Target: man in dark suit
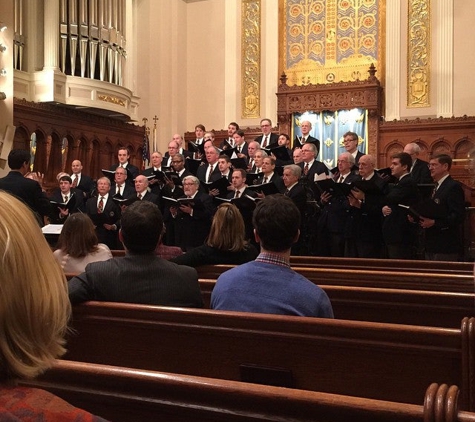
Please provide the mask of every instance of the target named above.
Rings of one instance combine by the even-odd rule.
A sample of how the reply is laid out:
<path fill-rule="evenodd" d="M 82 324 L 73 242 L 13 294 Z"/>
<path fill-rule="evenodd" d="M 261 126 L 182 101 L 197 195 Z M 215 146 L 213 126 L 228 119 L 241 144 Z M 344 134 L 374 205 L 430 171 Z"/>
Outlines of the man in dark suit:
<path fill-rule="evenodd" d="M 303 175 L 310 183 L 314 183 L 316 177 L 323 174 L 328 175 L 329 173 L 327 166 L 321 162 L 316 159 L 317 153 L 317 149 L 315 145 L 311 143 L 305 143 L 301 149 L 303 161 L 298 164 L 302 170 Z"/>
<path fill-rule="evenodd" d="M 418 201 L 419 197 L 417 185 L 409 174 L 412 163 L 411 155 L 404 153 L 394 154 L 391 158 L 391 174 L 398 182 L 390 187 L 385 199 L 385 206 L 383 206 L 382 211 L 384 217 L 382 228 L 383 238 L 387 248 L 388 258 L 393 259 L 415 259 L 415 250 L 417 235 L 416 226 L 409 221 L 407 217 L 407 211 L 399 206 L 401 204 L 408 206 L 412 206 Z"/>
<path fill-rule="evenodd" d="M 306 238 L 305 233 L 302 232 L 304 225 L 307 197 L 305 189 L 299 182 L 302 170 L 298 165 L 293 164 L 284 166 L 282 179 L 285 187 L 284 195 L 288 197 L 293 201 L 300 213 L 300 227 L 301 233 L 296 243 L 292 245 L 291 254 L 294 255 L 305 255 L 308 249 L 307 248 L 304 239 Z"/>
<path fill-rule="evenodd" d="M 359 189 L 353 189 L 348 197 L 350 208 L 349 226 L 347 232 L 347 241 L 345 247 L 345 256 L 351 257 L 372 258 L 380 258 L 383 244 L 382 235 L 382 215 L 381 211 L 384 201 L 386 190 L 386 181 L 379 176 L 375 171 L 375 159 L 370 155 L 364 155 L 359 162 L 359 177 L 361 181 L 367 181 L 373 188 L 365 192 Z"/>
<path fill-rule="evenodd" d="M 306 143 L 311 143 L 315 145 L 317 150 L 316 157 L 318 156 L 320 148 L 320 141 L 316 138 L 310 135 L 310 132 L 312 128 L 311 122 L 306 120 L 301 122 L 301 127 L 300 125 L 301 132 L 301 136 L 295 138 L 294 144 L 294 148 L 301 147 Z"/>
<path fill-rule="evenodd" d="M 119 237 L 125 248 L 126 252 L 125 257 L 115 258 L 105 261 L 88 264 L 84 273 L 68 281 L 69 297 L 73 304 L 94 300 L 114 302 L 136 303 L 153 305 L 202 308 L 203 304 L 197 273 L 194 268 L 178 265 L 160 258 L 154 253 L 156 247 L 159 243 L 163 225 L 163 219 L 158 207 L 147 201 L 138 201 L 126 209 L 122 217 L 122 226 L 119 232 Z"/>
<path fill-rule="evenodd" d="M 125 168 L 121 167 L 117 167 L 115 170 L 114 181 L 111 185 L 111 190 L 112 196 L 119 196 L 125 199 L 131 198 L 131 197 L 135 196 L 135 188 L 127 183 L 128 178 L 128 174 Z"/>
<path fill-rule="evenodd" d="M 184 149 L 183 147 L 184 143 L 183 137 L 179 134 L 174 134 L 168 146 L 168 149 L 163 158 L 165 167 L 171 167 L 171 158 L 174 154 L 179 153 L 183 155 L 185 159 L 193 158 L 193 153 Z"/>
<path fill-rule="evenodd" d="M 317 240 L 319 256 L 344 257 L 346 232 L 348 222 L 350 206 L 346 196 L 337 194 L 333 195 L 325 191 L 320 194 L 321 214 L 317 223 L 318 231 Z M 359 177 L 351 171 L 355 164 L 355 160 L 352 154 L 345 152 L 339 155 L 337 163 L 338 169 L 334 179 L 335 183 L 341 183 L 350 184 Z"/>
<path fill-rule="evenodd" d="M 235 133 L 240 129 L 238 124 L 235 122 L 231 122 L 228 126 L 227 133 L 228 131 L 228 138 L 222 141 L 219 147 L 223 149 L 233 148 L 235 146 L 234 133 Z"/>
<path fill-rule="evenodd" d="M 355 170 L 357 170 L 358 164 L 360 159 L 364 154 L 358 150 L 359 137 L 355 132 L 347 131 L 343 136 L 343 143 L 345 150 L 353 156 L 355 160 Z"/>
<path fill-rule="evenodd" d="M 247 163 L 248 155 L 248 145 L 246 141 L 245 140 L 245 135 L 244 131 L 238 129 L 233 135 L 234 142 L 234 146 L 237 148 L 236 152 L 236 156 L 239 158 L 244 158 Z"/>
<path fill-rule="evenodd" d="M 60 204 L 65 203 L 69 204 L 67 208 L 62 207 L 51 204 L 50 222 L 54 224 L 64 224 L 64 222 L 69 216 L 71 214 L 78 212 L 85 212 L 85 206 L 83 194 L 81 190 L 72 188 L 72 179 L 67 175 L 59 177 L 59 190 L 55 191 L 50 200 Z"/>
<path fill-rule="evenodd" d="M 247 197 L 255 198 L 257 197 L 256 193 L 247 187 L 246 182 L 246 170 L 238 168 L 232 172 L 232 191 L 227 194 L 227 199 L 237 198 L 233 202 L 239 210 L 243 218 L 245 226 L 245 238 L 254 243 L 252 220 L 252 214 L 256 205 L 254 201 Z"/>
<path fill-rule="evenodd" d="M 113 171 L 118 167 L 122 167 L 126 169 L 129 176 L 126 181 L 127 185 L 133 187 L 133 182 L 136 176 L 139 175 L 139 169 L 135 166 L 129 163 L 130 156 L 129 152 L 126 147 L 121 147 L 118 151 L 118 163 L 111 166 L 109 170 Z"/>
<path fill-rule="evenodd" d="M 141 175 L 142 174 L 147 177 L 154 175 L 154 172 L 158 171 L 162 171 L 162 164 L 163 158 L 160 152 L 155 151 L 151 155 L 151 167 L 142 171 Z M 157 178 L 149 180 L 149 185 L 151 192 L 160 197 L 163 186 Z"/>
<path fill-rule="evenodd" d="M 279 192 L 279 193 L 283 193 L 286 189 L 283 182 L 282 178 L 275 172 L 276 162 L 275 158 L 270 156 L 265 156 L 262 161 L 262 176 L 257 179 L 257 184 L 274 183 Z"/>
<path fill-rule="evenodd" d="M 83 167 L 81 161 L 77 160 L 74 160 L 71 165 L 72 171 L 71 177 L 72 183 L 71 187 L 74 189 L 76 188 L 81 190 L 83 195 L 84 199 L 85 200 L 90 197 L 92 192 L 94 188 L 94 182 L 91 177 L 86 175 L 82 174 Z"/>
<path fill-rule="evenodd" d="M 207 165 L 202 165 L 198 168 L 196 176 L 199 180 L 207 183 L 216 181 L 221 178 L 221 173 L 218 166 L 219 151 L 216 147 L 212 146 L 212 147 L 207 148 L 205 152 Z"/>
<path fill-rule="evenodd" d="M 114 202 L 110 193 L 110 181 L 107 177 L 103 177 L 97 180 L 97 188 L 98 196 L 90 198 L 86 203 L 86 212 L 93 222 L 96 228 L 96 233 L 100 242 L 105 244 L 111 249 L 118 249 L 118 242 L 117 231 L 119 227 L 119 223 L 121 212 L 120 207 Z"/>
<path fill-rule="evenodd" d="M 190 203 L 170 207 L 170 215 L 174 222 L 175 234 L 175 244 L 185 251 L 191 250 L 195 247 L 202 245 L 208 234 L 211 226 L 211 221 L 214 210 L 213 202 L 211 196 L 198 191 L 200 183 L 197 177 L 193 176 L 186 176 L 183 181 L 184 195 L 181 197 L 191 199 Z"/>
<path fill-rule="evenodd" d="M 412 164 L 410 174 L 414 181 L 418 184 L 433 184 L 433 180 L 429 168 L 429 163 L 425 161 L 418 158 L 420 151 L 420 146 L 416 143 L 410 143 L 404 146 L 404 152 L 409 154 L 412 159 Z"/>
<path fill-rule="evenodd" d="M 148 191 L 149 183 L 147 178 L 143 175 L 138 175 L 135 180 L 135 189 L 138 200 L 147 201 L 154 203 L 155 205 L 159 206 L 159 197 L 153 193 Z"/>
<path fill-rule="evenodd" d="M 43 217 L 49 215 L 50 211 L 50 204 L 48 199 L 42 191 L 40 184 L 33 180 L 23 177 L 29 171 L 30 155 L 28 151 L 14 149 L 10 151 L 7 161 L 11 170 L 8 175 L 0 179 L 0 190 L 4 190 L 22 200 L 35 214 L 41 226 L 43 225 Z"/>
<path fill-rule="evenodd" d="M 433 212 L 433 215 L 424 215 L 420 220 L 420 225 L 425 231 L 425 256 L 427 260 L 450 261 L 457 261 L 461 255 L 461 227 L 464 219 L 465 205 L 464 193 L 460 183 L 451 178 L 449 173 L 452 165 L 452 158 L 445 154 L 441 154 L 434 157 L 430 160 L 429 166 L 432 178 L 435 183 L 434 191 L 431 199 Z"/>
<path fill-rule="evenodd" d="M 261 120 L 260 125 L 263 134 L 255 138 L 255 141 L 258 142 L 261 148 L 267 148 L 271 145 L 278 145 L 278 134 L 272 133 L 272 123 L 270 119 L 266 118 Z"/>

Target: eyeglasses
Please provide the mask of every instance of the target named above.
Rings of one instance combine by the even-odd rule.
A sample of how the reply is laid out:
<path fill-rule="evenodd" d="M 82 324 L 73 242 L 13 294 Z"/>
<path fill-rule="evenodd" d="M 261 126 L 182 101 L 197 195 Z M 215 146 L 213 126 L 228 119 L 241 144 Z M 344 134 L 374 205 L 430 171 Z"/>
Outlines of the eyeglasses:
<path fill-rule="evenodd" d="M 337 163 L 348 163 L 348 160 L 337 160 Z"/>
<path fill-rule="evenodd" d="M 192 186 L 196 184 L 192 182 L 186 182 L 188 183 L 183 183 L 183 186 Z"/>
<path fill-rule="evenodd" d="M 183 162 L 183 160 L 180 160 L 176 161 L 178 160 L 173 161 L 172 159 L 172 164 L 175 164 Z"/>

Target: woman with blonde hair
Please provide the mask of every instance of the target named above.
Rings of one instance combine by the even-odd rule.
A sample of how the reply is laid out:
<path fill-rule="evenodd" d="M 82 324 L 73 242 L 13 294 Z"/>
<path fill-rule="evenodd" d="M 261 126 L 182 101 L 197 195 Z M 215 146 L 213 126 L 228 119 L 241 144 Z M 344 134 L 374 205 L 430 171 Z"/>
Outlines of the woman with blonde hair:
<path fill-rule="evenodd" d="M 63 269 L 65 273 L 70 274 L 83 273 L 88 263 L 107 260 L 112 258 L 112 254 L 108 246 L 99 242 L 92 221 L 86 214 L 78 213 L 74 213 L 69 216 L 65 222 L 58 240 L 57 247 L 58 249 L 54 251 L 54 256 Z"/>
<path fill-rule="evenodd" d="M 53 365 L 54 360 L 65 353 L 64 338 L 71 311 L 65 276 L 55 259 L 32 213 L 27 206 L 6 192 L 0 191 L 0 383 L 0 420 L 21 420 L 26 413 L 32 420 L 57 421 L 104 421 L 68 404 L 61 399 L 45 391 L 16 385 L 18 381 L 35 377 Z"/>
<path fill-rule="evenodd" d="M 194 267 L 210 264 L 241 264 L 253 260 L 257 257 L 258 253 L 257 249 L 245 240 L 245 234 L 244 221 L 238 208 L 234 205 L 230 203 L 224 203 L 219 206 L 213 218 L 210 232 L 205 242 L 202 246 L 193 249 L 183 255 L 170 260 L 175 263 Z"/>

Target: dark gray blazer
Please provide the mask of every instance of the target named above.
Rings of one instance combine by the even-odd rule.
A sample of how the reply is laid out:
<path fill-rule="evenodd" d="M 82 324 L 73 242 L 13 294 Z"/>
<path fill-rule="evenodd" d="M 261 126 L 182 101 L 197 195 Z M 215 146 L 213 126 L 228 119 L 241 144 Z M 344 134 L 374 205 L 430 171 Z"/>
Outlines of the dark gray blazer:
<path fill-rule="evenodd" d="M 72 304 L 80 303 L 91 300 L 169 306 L 202 308 L 203 304 L 197 273 L 194 268 L 178 265 L 157 257 L 154 253 L 146 254 L 136 254 L 126 253 L 125 257 L 114 258 L 107 261 L 96 262 L 87 265 L 84 273 L 71 279 L 68 283 L 69 295 Z"/>

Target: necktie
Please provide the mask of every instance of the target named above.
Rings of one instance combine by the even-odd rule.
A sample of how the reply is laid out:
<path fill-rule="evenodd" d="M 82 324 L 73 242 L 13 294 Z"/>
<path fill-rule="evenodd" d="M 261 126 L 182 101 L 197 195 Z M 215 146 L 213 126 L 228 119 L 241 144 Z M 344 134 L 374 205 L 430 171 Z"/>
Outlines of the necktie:
<path fill-rule="evenodd" d="M 119 195 L 121 194 L 121 185 L 117 185 L 117 187 L 116 194 Z"/>
<path fill-rule="evenodd" d="M 240 196 L 240 192 L 241 191 L 237 190 L 235 192 L 235 198 L 239 198 Z"/>
<path fill-rule="evenodd" d="M 432 198 L 434 198 L 437 191 L 438 186 L 438 182 L 435 182 L 433 190 L 431 197 Z"/>
<path fill-rule="evenodd" d="M 340 175 L 340 177 L 338 181 L 338 183 L 342 183 L 344 179 L 343 175 Z"/>
<path fill-rule="evenodd" d="M 64 203 L 67 203 L 68 201 L 68 195 L 65 195 L 64 198 Z"/>
<path fill-rule="evenodd" d="M 240 153 L 241 153 L 241 146 L 238 146 L 237 148 L 237 152 Z"/>
<path fill-rule="evenodd" d="M 99 201 L 97 210 L 98 214 L 101 214 L 103 212 L 104 204 L 104 198 L 105 197 L 101 196 Z"/>
<path fill-rule="evenodd" d="M 142 200 L 142 195 L 140 192 L 138 195 L 138 199 L 141 200 Z"/>
<path fill-rule="evenodd" d="M 213 172 L 214 168 L 214 167 L 215 166 L 211 165 L 210 164 L 209 171 L 207 179 L 208 184 L 211 180 L 211 176 Z"/>
<path fill-rule="evenodd" d="M 286 196 L 288 196 L 290 192 L 290 189 L 286 189 L 285 193 L 283 194 Z"/>
<path fill-rule="evenodd" d="M 72 188 L 76 188 L 77 187 L 78 177 L 79 176 L 75 175 L 72 185 Z"/>
<path fill-rule="evenodd" d="M 269 181 L 266 179 L 268 179 L 265 175 L 263 179 L 263 184 L 265 184 Z"/>
<path fill-rule="evenodd" d="M 264 136 L 263 145 L 262 143 L 262 148 L 266 148 L 267 146 L 268 140 L 268 136 L 266 136 L 268 135 Z"/>
<path fill-rule="evenodd" d="M 304 171 L 304 175 L 307 175 L 309 170 L 309 166 L 308 163 L 305 163 L 304 169 L 303 173 Z"/>

